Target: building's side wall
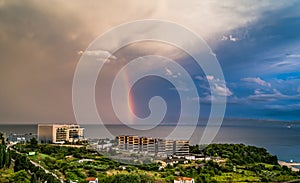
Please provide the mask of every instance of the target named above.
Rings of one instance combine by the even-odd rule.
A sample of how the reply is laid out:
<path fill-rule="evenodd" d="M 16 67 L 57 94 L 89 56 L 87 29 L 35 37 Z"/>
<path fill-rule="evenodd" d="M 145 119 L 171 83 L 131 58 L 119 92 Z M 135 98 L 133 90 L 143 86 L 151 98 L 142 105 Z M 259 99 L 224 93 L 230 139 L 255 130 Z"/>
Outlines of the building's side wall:
<path fill-rule="evenodd" d="M 53 143 L 53 125 L 38 125 L 38 138 L 39 142 L 48 143 Z"/>

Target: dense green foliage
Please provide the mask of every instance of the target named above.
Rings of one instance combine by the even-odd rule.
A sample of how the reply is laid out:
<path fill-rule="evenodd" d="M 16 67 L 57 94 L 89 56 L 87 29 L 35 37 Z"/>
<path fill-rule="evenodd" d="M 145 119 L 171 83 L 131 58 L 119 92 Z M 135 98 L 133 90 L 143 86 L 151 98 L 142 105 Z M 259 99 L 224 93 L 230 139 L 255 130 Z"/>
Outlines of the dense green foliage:
<path fill-rule="evenodd" d="M 15 182 L 30 183 L 30 178 L 28 174 L 25 170 L 21 170 L 16 172 L 10 177 L 9 182 L 15 183 Z"/>
<path fill-rule="evenodd" d="M 277 165 L 278 160 L 276 156 L 273 156 L 267 152 L 267 150 L 263 148 L 259 148 L 254 146 L 247 146 L 243 144 L 209 144 L 203 151 L 204 154 L 208 156 L 218 156 L 222 158 L 227 158 L 229 162 L 234 164 L 237 165 L 242 165 L 254 163 L 265 163 Z"/>
<path fill-rule="evenodd" d="M 33 183 L 37 183 L 38 182 L 37 177 L 35 173 L 33 173 L 33 176 L 32 174 L 30 182 Z"/>
<path fill-rule="evenodd" d="M 193 175 L 194 168 L 190 171 L 185 171 L 184 175 L 196 176 L 196 182 L 207 181 L 246 181 L 255 182 L 260 181 L 264 182 L 275 181 L 283 181 L 290 180 L 299 179 L 300 173 L 294 172 L 290 169 L 285 166 L 279 166 L 277 157 L 272 155 L 268 153 L 266 149 L 253 146 L 247 146 L 243 144 L 211 144 L 203 148 L 199 148 L 199 146 L 194 146 L 189 149 L 193 152 L 201 153 L 208 157 L 218 157 L 222 159 L 227 160 L 223 163 L 216 163 L 212 161 L 208 161 L 202 169 L 202 171 L 197 171 L 201 176 Z"/>
<path fill-rule="evenodd" d="M 14 172 L 19 172 L 24 170 L 28 170 L 36 176 L 36 179 L 38 179 L 42 181 L 46 181 L 49 183 L 59 183 L 59 181 L 50 174 L 45 172 L 44 170 L 36 166 L 31 163 L 26 155 L 16 153 L 15 151 L 12 151 L 12 158 L 16 160 L 15 161 Z"/>
<path fill-rule="evenodd" d="M 32 158 L 36 160 L 39 159 L 44 167 L 49 170 L 59 170 L 62 175 L 68 180 L 79 180 L 79 182 L 85 182 L 85 177 L 98 177 L 100 182 L 109 182 L 113 183 L 118 182 L 142 182 L 154 182 L 158 180 L 162 182 L 173 182 L 174 178 L 179 175 L 194 178 L 196 182 L 245 181 L 278 181 L 298 179 L 300 173 L 293 172 L 286 167 L 279 166 L 277 162 L 277 157 L 269 154 L 266 149 L 252 146 L 248 146 L 241 144 L 213 144 L 206 146 L 190 146 L 191 152 L 205 155 L 207 157 L 215 157 L 217 160 L 203 161 L 196 161 L 185 164 L 181 163 L 167 166 L 160 170 L 161 164 L 157 163 L 138 165 L 128 165 L 116 162 L 92 150 L 88 150 L 85 148 L 78 148 L 62 146 L 44 145 L 39 145 L 33 149 L 31 145 L 25 145 L 21 148 L 24 152 L 33 151 L 40 153 Z M 80 159 L 91 159 L 94 161 L 79 162 Z M 127 167 L 124 171 L 121 167 Z M 224 161 L 218 162 L 220 158 Z"/>
<path fill-rule="evenodd" d="M 0 132 L 0 170 L 4 170 L 2 172 L 6 173 L 4 179 L 2 179 L 2 174 L 0 177 L 0 182 L 13 182 L 36 183 L 38 179 L 43 182 L 47 181 L 49 183 L 56 183 L 61 182 L 58 180 L 52 175 L 48 173 L 48 174 L 43 170 L 32 164 L 26 154 L 21 154 L 14 150 L 11 150 L 6 146 L 5 141 L 2 134 Z M 28 145 L 31 149 L 39 147 L 38 146 L 36 139 L 32 139 Z M 11 165 L 11 161 L 14 160 L 14 164 L 13 168 Z M 21 147 L 20 144 L 19 147 Z"/>
<path fill-rule="evenodd" d="M 8 168 L 10 166 L 11 162 L 11 153 L 9 149 L 7 149 L 3 135 L 3 134 L 0 133 L 0 169 L 5 167 Z"/>
<path fill-rule="evenodd" d="M 105 182 L 110 183 L 129 183 L 127 182 L 134 183 L 140 183 L 141 181 L 140 177 L 138 175 L 130 174 L 116 174 L 118 175 L 111 176 L 107 178 Z"/>

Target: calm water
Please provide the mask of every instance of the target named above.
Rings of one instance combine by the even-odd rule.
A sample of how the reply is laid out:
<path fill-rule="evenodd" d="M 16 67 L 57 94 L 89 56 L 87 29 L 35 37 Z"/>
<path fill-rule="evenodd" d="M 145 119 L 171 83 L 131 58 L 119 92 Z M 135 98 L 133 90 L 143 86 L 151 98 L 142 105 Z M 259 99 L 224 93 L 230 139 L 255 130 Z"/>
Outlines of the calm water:
<path fill-rule="evenodd" d="M 290 126 L 285 123 L 273 122 L 251 121 L 246 122 L 228 121 L 223 123 L 223 124 L 213 142 L 214 143 L 241 143 L 263 147 L 265 147 L 271 153 L 277 155 L 280 160 L 288 161 L 292 160 L 295 162 L 300 162 L 300 124 L 295 123 Z M 141 131 L 132 129 L 117 125 L 109 125 L 105 127 L 98 125 L 85 125 L 85 136 L 89 138 L 106 138 L 105 129 L 109 130 L 111 134 L 115 135 L 126 134 L 133 134 L 141 136 L 164 137 L 168 135 L 174 128 L 173 126 L 160 126 L 150 130 Z M 37 125 L 0 125 L 0 131 L 7 133 L 5 134 L 14 133 L 37 133 Z M 199 143 L 204 127 L 198 126 L 195 131 L 190 140 L 191 144 L 195 144 Z M 192 127 L 182 126 L 180 132 L 179 136 L 184 134 L 186 130 Z"/>

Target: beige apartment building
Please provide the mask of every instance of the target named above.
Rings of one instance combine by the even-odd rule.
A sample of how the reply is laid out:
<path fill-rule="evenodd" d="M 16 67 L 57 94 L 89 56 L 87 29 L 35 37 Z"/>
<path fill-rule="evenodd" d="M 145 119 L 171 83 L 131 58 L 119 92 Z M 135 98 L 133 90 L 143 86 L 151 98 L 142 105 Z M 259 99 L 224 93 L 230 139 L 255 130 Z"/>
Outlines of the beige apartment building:
<path fill-rule="evenodd" d="M 117 135 L 118 144 L 118 148 L 121 150 L 126 150 L 127 148 L 127 138 L 126 137 L 128 136 L 122 135 L 118 136 Z"/>
<path fill-rule="evenodd" d="M 118 137 L 117 135 L 118 145 L 118 149 L 122 151 L 127 151 L 141 152 L 158 155 L 174 155 L 172 154 L 181 155 L 185 155 L 189 154 L 189 140 L 169 140 L 157 138 L 147 137 L 130 136 L 123 135 L 119 135 Z"/>
<path fill-rule="evenodd" d="M 157 153 L 156 152 L 156 139 L 150 138 L 152 137 L 141 137 L 140 139 L 141 149 L 139 149 L 143 152 L 145 152 L 153 154 Z"/>
<path fill-rule="evenodd" d="M 126 136 L 127 148 L 127 150 L 138 151 L 140 150 L 140 138 L 137 136 Z"/>
<path fill-rule="evenodd" d="M 174 141 L 174 153 L 177 155 L 184 155 L 189 154 L 189 141 L 187 140 L 178 140 Z"/>
<path fill-rule="evenodd" d="M 84 128 L 82 128 L 78 125 L 72 124 L 71 125 L 67 124 L 39 124 L 38 127 L 38 138 L 39 142 L 44 143 L 60 143 L 71 142 L 75 141 L 75 142 L 79 140 L 83 140 L 84 136 L 83 132 L 84 130 Z"/>
<path fill-rule="evenodd" d="M 174 141 L 172 140 L 165 140 L 165 153 L 168 155 L 173 155 L 174 153 Z"/>

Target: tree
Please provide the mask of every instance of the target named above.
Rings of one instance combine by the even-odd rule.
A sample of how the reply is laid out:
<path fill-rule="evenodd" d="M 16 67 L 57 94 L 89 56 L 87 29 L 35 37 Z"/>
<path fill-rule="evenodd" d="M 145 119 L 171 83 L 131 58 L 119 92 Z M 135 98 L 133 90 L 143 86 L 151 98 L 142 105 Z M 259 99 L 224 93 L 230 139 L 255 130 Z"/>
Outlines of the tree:
<path fill-rule="evenodd" d="M 35 173 L 33 173 L 33 175 L 31 177 L 30 183 L 37 183 L 37 177 Z"/>
<path fill-rule="evenodd" d="M 4 167 L 5 158 L 4 155 L 5 157 L 5 153 L 4 146 L 3 145 L 0 145 L 0 169 Z"/>
<path fill-rule="evenodd" d="M 129 183 L 127 182 L 134 183 L 140 183 L 141 181 L 139 176 L 132 174 L 117 174 L 117 175 L 110 177 L 113 178 L 109 181 L 112 183 Z"/>
<path fill-rule="evenodd" d="M 10 150 L 5 148 L 7 147 L 6 146 L 2 144 L 0 144 L 0 169 L 5 167 L 9 167 L 11 163 L 11 159 Z"/>
<path fill-rule="evenodd" d="M 54 177 L 49 173 L 46 174 L 46 179 L 47 183 L 54 183 L 55 181 Z"/>
<path fill-rule="evenodd" d="M 17 172 L 16 172 L 9 178 L 9 182 L 13 183 L 18 182 L 26 183 L 30 183 L 29 176 L 25 170 L 21 170 Z"/>
<path fill-rule="evenodd" d="M 141 183 L 154 183 L 155 182 L 155 178 L 152 176 L 150 176 L 146 174 L 142 174 L 140 175 Z"/>
<path fill-rule="evenodd" d="M 7 167 L 8 168 L 11 164 L 11 152 L 8 148 L 5 154 L 5 167 Z"/>
<path fill-rule="evenodd" d="M 33 138 L 30 139 L 30 146 L 33 148 L 37 147 L 38 143 L 37 139 L 33 137 Z"/>
<path fill-rule="evenodd" d="M 20 156 L 18 156 L 14 159 L 16 159 L 14 168 L 14 172 L 18 172 L 18 171 L 22 170 L 26 169 L 25 170 L 29 169 L 30 165 L 29 166 L 29 162 L 26 156 L 22 155 Z"/>
<path fill-rule="evenodd" d="M 96 173 L 95 169 L 92 169 L 88 171 L 88 176 L 91 177 L 97 177 L 97 171 Z"/>

